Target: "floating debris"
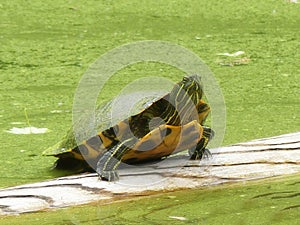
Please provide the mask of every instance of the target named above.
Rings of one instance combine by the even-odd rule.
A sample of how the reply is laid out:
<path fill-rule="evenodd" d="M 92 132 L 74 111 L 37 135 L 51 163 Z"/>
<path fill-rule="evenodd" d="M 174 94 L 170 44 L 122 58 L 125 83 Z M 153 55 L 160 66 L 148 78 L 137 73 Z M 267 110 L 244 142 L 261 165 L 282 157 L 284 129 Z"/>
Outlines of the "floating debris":
<path fill-rule="evenodd" d="M 17 125 L 24 124 L 24 122 L 11 122 L 12 125 Z"/>
<path fill-rule="evenodd" d="M 49 112 L 53 113 L 62 113 L 64 111 L 60 110 L 53 110 Z"/>
<path fill-rule="evenodd" d="M 69 110 L 54 110 L 50 111 L 50 113 L 68 113 L 71 111 Z"/>
<path fill-rule="evenodd" d="M 18 128 L 14 127 L 9 130 L 6 131 L 6 132 L 14 134 L 40 134 L 49 132 L 49 129 L 47 128 L 38 128 L 30 126 L 31 127 Z"/>
<path fill-rule="evenodd" d="M 249 57 L 245 56 L 243 57 L 239 57 L 245 54 L 245 52 L 243 51 L 236 51 L 238 52 L 230 53 L 227 52 L 223 53 L 218 53 L 217 55 L 221 57 L 217 60 L 217 62 L 218 64 L 224 66 L 230 66 L 245 65 L 249 63 L 251 61 Z"/>
<path fill-rule="evenodd" d="M 299 3 L 298 0 L 287 0 L 287 2 L 292 3 Z"/>
<path fill-rule="evenodd" d="M 187 218 L 183 217 L 173 216 L 169 216 L 169 218 L 178 220 L 183 221 L 187 220 Z"/>
<path fill-rule="evenodd" d="M 241 58 L 232 60 L 218 60 L 218 64 L 222 65 L 223 66 L 231 66 L 246 65 L 251 61 L 251 59 L 247 57 L 245 57 Z"/>
<path fill-rule="evenodd" d="M 222 56 L 235 57 L 245 54 L 245 52 L 243 51 L 238 51 L 234 53 L 220 53 L 216 55 Z"/>

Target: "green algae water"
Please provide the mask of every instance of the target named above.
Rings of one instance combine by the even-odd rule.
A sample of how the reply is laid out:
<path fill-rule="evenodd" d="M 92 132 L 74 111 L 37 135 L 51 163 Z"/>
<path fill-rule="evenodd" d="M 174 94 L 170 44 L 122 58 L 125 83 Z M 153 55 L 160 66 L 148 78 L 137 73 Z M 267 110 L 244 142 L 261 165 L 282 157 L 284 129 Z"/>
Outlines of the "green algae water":
<path fill-rule="evenodd" d="M 60 140 L 71 125 L 73 96 L 81 77 L 91 63 L 107 51 L 123 44 L 141 40 L 157 40 L 168 41 L 185 47 L 199 55 L 211 69 L 219 83 L 224 96 L 227 110 L 226 133 L 223 145 L 292 132 L 300 131 L 300 66 L 298 62 L 300 57 L 299 27 L 300 15 L 300 5 L 281 0 L 252 1 L 161 1 L 57 1 L 46 2 L 34 1 L 15 1 L 1 0 L 0 5 L 0 136 L 1 143 L 0 154 L 0 187 L 5 187 L 49 179 L 69 174 L 50 170 L 55 158 L 41 156 L 42 151 Z M 153 75 L 171 78 L 175 81 L 181 79 L 182 75 L 179 71 L 168 66 L 152 63 L 141 63 L 124 69 L 114 76 L 104 91 L 103 98 L 109 98 L 134 78 Z M 235 66 L 224 66 L 220 64 L 220 53 L 231 53 L 243 50 L 250 60 L 248 64 Z M 5 132 L 15 128 L 29 127 L 46 128 L 51 132 L 40 134 L 18 135 Z M 189 209 L 190 214 L 196 215 L 203 202 L 194 201 Z M 112 211 L 121 216 L 128 209 L 118 208 L 117 204 L 112 206 Z M 285 216 L 295 212 L 299 214 L 299 208 L 294 208 L 279 214 Z M 214 206 L 219 210 L 227 204 L 223 202 L 216 202 Z M 189 223 L 205 224 L 205 220 L 194 220 L 188 219 Z M 85 208 L 77 208 L 74 213 L 81 215 Z M 212 221 L 213 215 L 208 213 L 206 221 Z M 228 214 L 226 218 L 238 218 L 241 216 Z M 235 199 L 225 194 L 228 203 Z M 168 214 L 168 216 L 186 217 L 184 215 Z M 254 215 L 245 216 L 250 220 Z M 169 208 L 166 203 L 162 208 Z M 290 201 L 282 197 L 282 201 Z M 179 223 L 188 222 L 175 220 Z M 143 206 L 138 209 L 144 211 Z"/>

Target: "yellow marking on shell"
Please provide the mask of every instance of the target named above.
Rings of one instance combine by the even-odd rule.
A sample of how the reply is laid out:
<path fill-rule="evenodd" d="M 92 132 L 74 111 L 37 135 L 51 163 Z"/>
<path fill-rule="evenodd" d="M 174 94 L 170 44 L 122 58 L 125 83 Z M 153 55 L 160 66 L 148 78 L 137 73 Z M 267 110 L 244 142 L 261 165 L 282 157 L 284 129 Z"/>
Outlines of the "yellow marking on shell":
<path fill-rule="evenodd" d="M 203 132 L 203 127 L 195 120 L 183 126 L 162 125 L 152 131 L 148 134 L 143 137 L 134 147 L 123 156 L 122 161 L 130 161 L 130 159 L 134 159 L 137 161 L 141 161 L 159 159 L 165 156 L 169 156 L 173 153 L 175 153 L 194 147 L 198 142 L 202 136 Z M 138 150 L 142 144 L 147 141 L 151 141 L 158 144 L 155 148 L 149 150 L 143 151 Z M 161 137 L 161 131 L 169 128 L 172 131 L 169 135 Z M 189 131 L 190 133 L 186 135 L 185 131 Z"/>
<path fill-rule="evenodd" d="M 102 142 L 101 148 L 106 148 L 111 145 L 111 144 L 113 141 L 112 139 L 107 137 L 104 135 L 102 134 L 104 133 L 99 132 L 98 135 L 100 138 Z"/>
<path fill-rule="evenodd" d="M 99 149 L 95 149 L 91 146 L 85 141 L 82 143 L 87 147 L 88 151 L 88 155 L 84 155 L 85 160 L 94 159 L 96 158 L 101 154 L 106 151 L 106 146 L 103 144 L 101 145 Z M 108 144 L 107 142 L 106 144 Z"/>
<path fill-rule="evenodd" d="M 123 140 L 123 137 L 130 132 L 131 132 L 130 129 L 127 118 L 126 120 L 122 121 L 118 123 L 118 132 L 116 134 L 117 139 L 119 140 Z"/>
<path fill-rule="evenodd" d="M 74 151 L 71 151 L 71 152 L 73 156 L 73 158 L 83 161 L 86 159 L 82 156 L 83 155 L 79 153 Z"/>
<path fill-rule="evenodd" d="M 112 140 L 101 133 L 101 132 L 97 135 L 100 136 L 102 143 L 99 149 L 95 149 L 87 143 L 87 140 L 84 141 L 80 144 L 82 144 L 87 148 L 88 152 L 88 154 L 86 154 L 83 156 L 81 152 L 77 152 L 73 150 L 69 150 L 73 155 L 73 157 L 79 160 L 83 160 L 85 161 L 93 159 L 96 159 L 101 154 L 106 151 L 106 149 L 112 142 Z"/>
<path fill-rule="evenodd" d="M 126 161 L 132 159 L 137 159 L 137 161 L 142 161 L 154 159 L 159 159 L 174 153 L 194 147 L 203 135 L 203 129 L 201 125 L 209 113 L 211 108 L 201 99 L 195 107 L 203 107 L 203 111 L 199 112 L 198 115 L 199 121 L 197 122 L 196 120 L 182 126 L 162 125 L 152 131 L 143 137 L 135 144 L 133 148 L 126 153 L 122 158 L 122 161 Z M 99 132 L 98 134 L 103 142 L 99 149 L 100 150 L 95 150 L 84 141 L 82 144 L 86 146 L 88 150 L 88 154 L 82 157 L 82 154 L 71 149 L 64 150 L 65 153 L 73 155 L 73 157 L 79 160 L 95 160 L 105 151 L 107 147 L 111 145 L 113 141 L 111 137 L 110 138 L 103 135 L 103 132 Z M 129 135 L 131 132 L 128 124 L 128 120 L 125 120 L 118 123 L 118 131 L 116 135 L 118 139 L 126 139 L 126 135 Z M 146 151 L 140 151 L 138 150 L 141 145 L 147 141 L 149 140 L 155 143 L 155 147 Z M 169 135 L 161 137 L 162 130 L 166 129 L 171 129 L 171 133 Z M 62 157 L 61 150 L 57 155 L 57 157 Z M 189 129 L 189 134 L 184 132 Z"/>
<path fill-rule="evenodd" d="M 82 142 L 81 144 L 82 144 L 87 148 L 88 152 L 89 153 L 83 156 L 81 152 L 79 151 L 74 151 L 74 149 L 67 149 L 62 152 L 61 149 L 56 156 L 59 157 L 63 157 L 62 155 L 68 153 L 66 154 L 72 155 L 73 158 L 84 161 L 97 159 L 101 154 L 105 152 L 107 147 L 111 145 L 113 141 L 111 138 L 104 135 L 102 131 L 97 134 L 99 136 L 102 142 L 102 145 L 98 148 L 100 149 L 95 149 L 87 143 L 87 140 Z M 123 136 L 127 133 L 128 133 L 129 125 L 128 127 L 128 122 L 124 121 L 120 122 L 118 125 L 118 132 L 116 136 L 121 138 Z"/>
<path fill-rule="evenodd" d="M 96 153 L 98 154 L 95 154 L 96 152 L 93 148 L 86 143 L 86 141 L 85 141 L 80 145 L 84 145 L 87 148 L 88 152 L 88 154 L 82 154 L 81 151 L 76 151 L 72 150 L 71 153 L 72 153 L 74 158 L 80 160 L 85 161 L 96 158 L 98 155 L 99 157 L 99 152 Z"/>

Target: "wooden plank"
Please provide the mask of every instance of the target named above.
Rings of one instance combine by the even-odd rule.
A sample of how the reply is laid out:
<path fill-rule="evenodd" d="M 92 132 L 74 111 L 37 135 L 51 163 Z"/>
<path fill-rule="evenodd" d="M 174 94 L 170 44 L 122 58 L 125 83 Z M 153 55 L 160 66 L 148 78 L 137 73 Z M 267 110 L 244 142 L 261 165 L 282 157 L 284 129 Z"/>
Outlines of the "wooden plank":
<path fill-rule="evenodd" d="M 160 162 L 145 165 L 131 166 L 124 166 L 119 170 L 121 178 L 118 182 L 105 182 L 98 179 L 95 173 L 64 177 L 58 179 L 8 188 L 0 189 L 0 215 L 11 214 L 16 214 L 63 207 L 88 203 L 96 201 L 112 201 L 117 198 L 124 197 L 131 197 L 139 195 L 148 195 L 161 191 L 168 191 L 180 189 L 195 188 L 206 186 L 264 178 L 300 172 L 300 132 L 270 138 L 266 138 L 219 148 L 210 150 L 214 154 L 211 159 L 199 161 L 189 161 L 187 155 L 179 155 L 168 158 Z"/>

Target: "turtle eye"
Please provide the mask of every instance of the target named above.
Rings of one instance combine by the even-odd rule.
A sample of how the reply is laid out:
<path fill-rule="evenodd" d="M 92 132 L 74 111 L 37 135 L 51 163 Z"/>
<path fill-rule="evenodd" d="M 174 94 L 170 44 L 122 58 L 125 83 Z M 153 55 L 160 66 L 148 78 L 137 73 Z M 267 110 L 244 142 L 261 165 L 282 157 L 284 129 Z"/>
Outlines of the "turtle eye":
<path fill-rule="evenodd" d="M 184 82 L 184 83 L 188 81 L 190 79 L 186 76 L 184 76 L 182 81 Z"/>

